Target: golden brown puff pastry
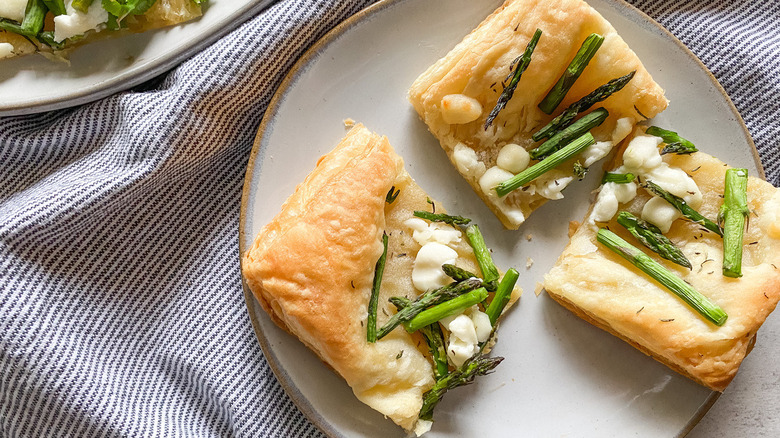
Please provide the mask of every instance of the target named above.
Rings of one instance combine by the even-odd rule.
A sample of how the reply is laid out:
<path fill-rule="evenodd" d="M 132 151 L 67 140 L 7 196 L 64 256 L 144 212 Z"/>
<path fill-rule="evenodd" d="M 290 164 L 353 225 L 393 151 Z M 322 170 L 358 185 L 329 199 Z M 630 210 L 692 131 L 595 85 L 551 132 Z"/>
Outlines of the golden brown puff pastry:
<path fill-rule="evenodd" d="M 652 117 L 665 109 L 668 103 L 660 86 L 655 83 L 636 55 L 603 17 L 581 0 L 508 0 L 447 54 L 416 79 L 409 92 L 409 100 L 459 171 L 507 228 L 516 229 L 537 208 L 550 198 L 556 199 L 561 195 L 546 193 L 541 185 L 558 182 L 565 183 L 565 178 L 572 175 L 572 163 L 565 163 L 539 180 L 540 190 L 517 190 L 500 199 L 492 189 L 486 192 L 479 184 L 480 177 L 496 165 L 499 151 L 507 144 L 515 143 L 529 150 L 537 146 L 530 136 L 569 105 L 610 80 L 636 70 L 636 74 L 626 87 L 592 108 L 605 107 L 610 114 L 606 121 L 592 131 L 597 141 L 615 144 L 629 133 L 636 121 Z M 603 44 L 552 116 L 545 115 L 537 106 L 561 75 L 587 36 L 597 32 L 605 37 Z M 522 54 L 537 27 L 543 31 L 528 68 L 524 73 L 512 98 L 487 130 L 483 129 L 487 116 L 497 101 L 513 60 Z M 465 100 L 461 96 L 476 100 L 476 105 Z M 480 163 L 464 158 L 469 154 Z M 461 158 L 456 155 L 456 145 L 460 150 Z"/>
<path fill-rule="evenodd" d="M 13 46 L 12 53 L 4 58 L 9 58 L 38 52 L 47 55 L 56 54 L 60 59 L 67 58 L 68 54 L 76 47 L 105 37 L 117 35 L 127 31 L 138 33 L 158 28 L 170 26 L 196 19 L 202 15 L 202 5 L 192 0 L 157 0 L 146 12 L 140 15 L 130 15 L 124 18 L 123 25 L 127 30 L 113 31 L 107 30 L 105 24 L 96 30 L 90 30 L 84 36 L 64 40 L 62 48 L 54 48 L 34 37 L 27 37 L 8 31 L 0 30 L 0 44 L 7 43 Z M 55 26 L 52 13 L 48 12 L 43 31 L 53 31 Z M 99 4 L 100 0 L 92 2 Z"/>
<path fill-rule="evenodd" d="M 756 332 L 775 307 L 780 295 L 780 191 L 765 181 L 751 177 L 748 184 L 749 226 L 744 235 L 743 276 L 737 279 L 722 276 L 722 239 L 713 233 L 704 232 L 700 226 L 684 219 L 675 220 L 667 236 L 680 247 L 693 266 L 692 271 L 662 259 L 639 243 L 613 220 L 596 224 L 586 219 L 575 232 L 569 244 L 553 268 L 545 277 L 544 286 L 550 296 L 582 318 L 615 335 L 678 372 L 713 390 L 722 391 L 734 377 L 742 361 L 753 345 Z M 605 226 L 674 272 L 729 314 L 726 323 L 719 327 L 707 321 L 664 287 L 595 240 L 598 226 Z M 703 194 L 703 204 L 696 210 L 714 221 L 723 202 L 725 170 L 729 167 L 719 160 L 702 152 L 689 155 L 664 154 L 664 161 L 690 174 Z M 643 205 L 651 196 L 643 189 L 639 189 L 637 198 L 620 207 L 639 216 Z"/>
<path fill-rule="evenodd" d="M 382 252 L 381 236 L 384 231 L 389 235 L 388 253 L 379 297 L 378 326 L 383 325 L 396 309 L 387 301 L 390 296 L 417 297 L 411 278 L 414 257 L 421 248 L 403 222 L 410 219 L 414 210 L 430 210 L 429 198 L 403 169 L 403 161 L 394 151 L 386 138 L 372 133 L 362 125 L 356 125 L 334 150 L 322 157 L 313 171 L 283 205 L 280 213 L 262 229 L 242 260 L 243 273 L 248 285 L 263 307 L 277 324 L 297 337 L 346 380 L 360 400 L 388 417 L 408 431 L 414 428 L 422 402 L 422 394 L 434 384 L 433 371 L 425 342 L 416 334 L 410 335 L 400 327 L 372 345 L 366 342 L 367 309 L 377 260 Z M 472 250 L 464 238 L 450 245 L 458 254 L 457 265 L 472 272 L 479 272 Z M 386 195 L 392 186 L 401 192 L 392 204 L 386 203 Z M 437 203 L 436 212 L 445 212 Z"/>

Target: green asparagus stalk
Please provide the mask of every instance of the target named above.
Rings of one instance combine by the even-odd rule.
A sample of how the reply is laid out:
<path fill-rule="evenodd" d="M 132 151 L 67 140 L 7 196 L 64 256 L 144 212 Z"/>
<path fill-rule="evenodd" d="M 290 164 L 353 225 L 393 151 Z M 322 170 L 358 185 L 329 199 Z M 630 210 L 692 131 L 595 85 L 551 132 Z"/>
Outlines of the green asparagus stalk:
<path fill-rule="evenodd" d="M 466 280 L 472 278 L 479 278 L 476 274 L 451 264 L 442 264 L 442 269 L 447 276 L 458 282 Z M 491 282 L 483 282 L 482 287 L 484 287 L 490 292 L 494 292 L 497 286 L 496 281 Z"/>
<path fill-rule="evenodd" d="M 614 79 L 603 85 L 571 105 L 558 116 L 549 122 L 545 127 L 533 134 L 532 139 L 536 141 L 551 137 L 559 131 L 570 125 L 578 113 L 585 111 L 595 104 L 604 100 L 614 93 L 620 90 L 633 78 L 635 71 L 619 78 Z"/>
<path fill-rule="evenodd" d="M 602 184 L 609 182 L 620 184 L 626 184 L 631 182 L 635 179 L 635 175 L 631 173 L 627 173 L 623 174 L 617 173 L 605 172 L 603 177 L 601 183 Z"/>
<path fill-rule="evenodd" d="M 475 257 L 481 270 L 484 283 L 494 283 L 498 281 L 499 277 L 498 270 L 493 261 L 489 249 L 485 243 L 483 236 L 478 225 L 473 224 L 466 228 L 466 236 L 469 243 L 474 251 Z M 493 288 L 496 286 L 488 286 Z"/>
<path fill-rule="evenodd" d="M 409 306 L 393 315 L 377 332 L 377 339 L 381 339 L 402 323 L 409 321 L 427 308 L 455 298 L 482 286 L 482 281 L 476 278 L 472 278 L 458 283 L 454 283 L 443 287 L 426 292 L 419 297 Z"/>
<path fill-rule="evenodd" d="M 440 324 L 438 322 L 419 329 L 428 346 L 435 366 L 434 371 L 434 376 L 437 381 L 446 376 L 449 372 L 449 368 L 447 359 L 445 343 Z M 404 308 L 410 306 L 413 302 L 407 298 L 403 297 L 391 297 L 390 300 L 396 307 L 399 312 Z"/>
<path fill-rule="evenodd" d="M 716 223 L 706 218 L 688 205 L 683 199 L 666 191 L 651 181 L 647 180 L 644 186 L 654 194 L 664 199 L 679 211 L 685 218 L 701 225 L 706 229 L 715 233 L 722 237 L 723 235 L 722 228 Z"/>
<path fill-rule="evenodd" d="M 645 254 L 640 250 L 605 228 L 600 228 L 597 235 L 597 240 L 628 261 L 675 294 L 705 318 L 718 326 L 723 326 L 728 316 L 722 309 L 696 290 L 690 285 Z"/>
<path fill-rule="evenodd" d="M 21 24 L 21 30 L 23 35 L 30 37 L 34 37 L 43 30 L 45 16 L 48 10 L 42 0 L 28 0 L 24 18 Z"/>
<path fill-rule="evenodd" d="M 591 129 L 603 123 L 610 114 L 605 108 L 599 108 L 584 116 L 569 126 L 561 130 L 536 148 L 531 150 L 529 154 L 532 159 L 538 160 L 548 156 L 568 143 L 586 133 Z"/>
<path fill-rule="evenodd" d="M 743 236 L 746 219 L 750 213 L 747 204 L 747 193 L 748 173 L 747 169 L 735 168 L 726 170 L 724 200 L 719 216 L 719 222 L 723 221 L 723 253 L 723 276 L 737 278 L 742 276 L 741 270 L 743 246 Z"/>
<path fill-rule="evenodd" d="M 595 143 L 595 139 L 589 132 L 574 140 L 564 147 L 555 152 L 543 160 L 524 170 L 513 177 L 499 184 L 495 189 L 499 196 L 502 197 L 515 190 L 529 183 L 543 174 L 571 158 L 589 146 Z"/>
<path fill-rule="evenodd" d="M 676 246 L 672 241 L 662 234 L 661 230 L 654 225 L 639 218 L 627 211 L 621 211 L 618 215 L 617 222 L 624 227 L 638 240 L 645 246 L 658 254 L 663 258 L 690 269 L 692 268 L 690 261 L 685 256 L 679 247 Z"/>
<path fill-rule="evenodd" d="M 375 273 L 373 281 L 371 297 L 369 302 L 367 322 L 367 340 L 369 343 L 373 343 L 377 341 L 377 311 L 380 288 L 387 255 L 388 243 L 388 235 L 383 233 L 382 241 L 383 247 L 383 252 L 376 264 L 375 269 Z"/>
<path fill-rule="evenodd" d="M 462 386 L 472 383 L 477 376 L 483 376 L 488 374 L 498 366 L 503 361 L 503 357 L 489 357 L 481 354 L 477 354 L 468 360 L 460 367 L 445 377 L 437 381 L 432 388 L 423 395 L 423 404 L 419 414 L 419 419 L 430 421 L 433 417 L 433 411 L 435 407 L 447 391 Z"/>
<path fill-rule="evenodd" d="M 413 215 L 419 218 L 425 219 L 434 222 L 443 222 L 453 226 L 460 225 L 465 225 L 470 223 L 471 219 L 460 216 L 453 216 L 441 213 L 434 213 L 423 211 L 414 211 Z"/>
<path fill-rule="evenodd" d="M 699 151 L 694 144 L 688 140 L 679 136 L 677 132 L 672 131 L 657 127 L 658 126 L 651 126 L 645 131 L 649 135 L 660 137 L 667 145 L 662 149 L 661 154 L 673 153 L 680 154 L 689 154 Z"/>
<path fill-rule="evenodd" d="M 567 68 L 557 82 L 538 106 L 545 114 L 551 114 L 561 102 L 603 43 L 604 37 L 598 34 L 594 33 L 587 37 Z"/>
<path fill-rule="evenodd" d="M 530 63 L 533 52 L 543 32 L 539 29 L 537 29 L 528 44 L 523 54 L 514 61 L 515 68 L 513 73 L 507 78 L 509 82 L 505 87 L 498 99 L 496 104 L 489 114 L 484 125 L 485 131 L 491 125 L 499 113 L 511 99 L 516 89 L 522 75 Z"/>
<path fill-rule="evenodd" d="M 491 322 L 491 325 L 495 327 L 497 320 L 510 300 L 512 292 L 519 277 L 518 270 L 511 268 L 505 273 L 503 278 L 499 284 L 493 299 L 487 308 L 485 313 L 487 314 Z"/>
<path fill-rule="evenodd" d="M 51 11 L 55 16 L 62 15 L 67 13 L 63 0 L 43 0 L 43 2 L 50 12 Z M 72 0 L 74 5 L 78 0 Z M 86 12 L 87 11 L 81 11 Z"/>
<path fill-rule="evenodd" d="M 407 331 L 411 333 L 416 331 L 443 318 L 460 313 L 466 309 L 485 300 L 489 294 L 485 288 L 481 287 L 464 294 L 438 304 L 423 311 L 410 320 L 404 325 Z"/>

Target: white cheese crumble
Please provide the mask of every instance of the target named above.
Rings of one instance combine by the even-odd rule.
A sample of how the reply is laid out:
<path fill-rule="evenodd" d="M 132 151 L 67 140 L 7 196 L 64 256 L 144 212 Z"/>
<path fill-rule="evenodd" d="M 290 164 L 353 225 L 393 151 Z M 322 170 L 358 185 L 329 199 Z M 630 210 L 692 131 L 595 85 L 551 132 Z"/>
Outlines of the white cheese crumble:
<path fill-rule="evenodd" d="M 519 145 L 511 143 L 502 147 L 497 156 L 497 163 L 498 167 L 514 174 L 518 173 L 527 168 L 530 162 L 530 156 L 526 149 Z"/>
<path fill-rule="evenodd" d="M 603 184 L 600 190 L 591 216 L 593 221 L 602 222 L 609 221 L 617 212 L 620 203 L 628 202 L 636 196 L 637 190 L 637 185 L 633 182 L 622 184 L 610 182 Z"/>
<path fill-rule="evenodd" d="M 413 264 L 412 277 L 412 281 L 415 288 L 423 292 L 450 284 L 451 280 L 442 270 L 442 265 L 447 264 L 454 264 L 455 260 L 458 256 L 457 252 L 448 246 L 435 242 L 429 242 L 422 246 L 418 252 Z"/>
<path fill-rule="evenodd" d="M 89 7 L 87 13 L 83 13 L 77 10 L 72 7 L 72 0 L 65 0 L 66 10 L 67 14 L 54 17 L 54 23 L 55 27 L 54 34 L 54 41 L 61 42 L 68 38 L 84 34 L 88 31 L 97 29 L 108 20 L 108 14 L 100 1 L 94 1 Z"/>
<path fill-rule="evenodd" d="M 479 101 L 463 94 L 451 94 L 443 97 L 441 101 L 441 112 L 443 120 L 449 124 L 465 124 L 476 120 L 481 116 L 483 109 Z"/>
<path fill-rule="evenodd" d="M 476 152 L 471 148 L 462 143 L 459 143 L 455 145 L 453 152 L 453 157 L 458 170 L 463 174 L 476 180 L 477 180 L 486 172 L 486 167 L 484 163 L 479 161 Z"/>
<path fill-rule="evenodd" d="M 673 221 L 681 217 L 681 213 L 664 199 L 656 196 L 647 201 L 643 207 L 641 215 L 641 218 L 648 222 L 649 222 L 658 227 L 663 233 L 667 233 L 670 229 Z"/>
<path fill-rule="evenodd" d="M 633 128 L 634 124 L 634 119 L 630 117 L 624 117 L 617 120 L 616 125 L 611 140 L 613 145 L 617 145 L 630 134 Z"/>
<path fill-rule="evenodd" d="M 429 223 L 422 219 L 414 217 L 403 222 L 406 226 L 413 230 L 413 239 L 422 246 L 428 243 L 433 242 L 439 243 L 444 245 L 448 245 L 453 242 L 457 243 L 461 241 L 461 231 L 447 225 L 434 222 Z"/>
<path fill-rule="evenodd" d="M 473 306 L 460 314 L 444 318 L 440 322 L 449 333 L 447 352 L 448 358 L 453 365 L 457 367 L 462 365 L 465 361 L 471 357 L 479 351 L 479 343 L 487 341 L 492 329 L 488 315 L 478 309 L 477 306 Z"/>
<path fill-rule="evenodd" d="M 497 198 L 498 196 L 494 188 L 503 182 L 513 177 L 512 173 L 497 166 L 494 166 L 487 170 L 479 179 L 479 184 L 483 192 L 489 196 L 495 197 Z"/>
<path fill-rule="evenodd" d="M 613 144 L 611 141 L 599 141 L 594 144 L 589 146 L 582 152 L 580 156 L 584 167 L 590 167 L 591 165 L 605 157 L 612 150 Z"/>
<path fill-rule="evenodd" d="M 428 420 L 418 419 L 415 424 L 413 432 L 418 437 L 430 431 L 432 426 L 433 422 Z"/>
<path fill-rule="evenodd" d="M 0 18 L 5 18 L 13 20 L 21 23 L 24 18 L 28 1 L 26 0 L 2 0 L 0 3 Z"/>
<path fill-rule="evenodd" d="M 631 173 L 640 177 L 644 180 L 653 182 L 665 190 L 683 199 L 694 209 L 698 208 L 703 201 L 703 195 L 693 179 L 681 169 L 670 166 L 662 160 L 658 147 L 663 139 L 646 135 L 637 135 L 628 145 L 623 155 L 623 165 L 616 169 L 615 173 Z M 617 212 L 618 204 L 628 202 L 636 196 L 636 185 L 608 183 L 602 187 L 589 220 L 602 222 L 610 220 Z M 657 201 L 651 199 L 643 209 L 642 218 L 658 226 L 662 231 L 667 232 L 673 221 L 679 217 L 672 214 L 669 206 L 663 200 Z M 620 190 L 618 186 L 627 186 Z"/>
<path fill-rule="evenodd" d="M 0 43 L 0 59 L 9 57 L 13 56 L 14 52 L 13 54 L 14 47 L 12 44 L 8 43 Z"/>
<path fill-rule="evenodd" d="M 529 192 L 533 194 L 537 194 L 545 198 L 552 200 L 562 199 L 564 197 L 562 192 L 575 178 L 560 170 L 552 170 L 542 175 L 531 183 L 530 186 Z"/>

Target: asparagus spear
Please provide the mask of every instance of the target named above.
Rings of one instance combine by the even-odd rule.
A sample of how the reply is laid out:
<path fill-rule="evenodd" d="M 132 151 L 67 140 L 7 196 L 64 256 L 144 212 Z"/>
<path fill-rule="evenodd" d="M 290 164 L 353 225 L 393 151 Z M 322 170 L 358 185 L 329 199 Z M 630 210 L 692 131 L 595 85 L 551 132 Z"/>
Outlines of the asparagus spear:
<path fill-rule="evenodd" d="M 482 286 L 482 281 L 476 278 L 472 278 L 461 282 L 455 283 L 436 289 L 426 292 L 419 297 L 409 306 L 393 315 L 377 332 L 377 339 L 381 339 L 402 323 L 409 321 L 427 308 L 452 299 Z"/>
<path fill-rule="evenodd" d="M 460 225 L 465 225 L 471 222 L 471 219 L 460 216 L 453 216 L 441 213 L 434 213 L 423 211 L 414 211 L 413 214 L 414 216 L 434 222 L 443 222 L 453 226 Z"/>
<path fill-rule="evenodd" d="M 660 128 L 656 126 L 651 126 L 646 131 L 647 134 L 659 137 L 667 144 L 661 152 L 661 155 L 669 153 L 684 154 L 689 154 L 699 151 L 694 144 L 688 140 L 679 136 L 677 132 L 672 131 Z"/>
<path fill-rule="evenodd" d="M 589 146 L 595 143 L 595 139 L 590 133 L 586 133 L 571 142 L 561 149 L 555 152 L 543 160 L 524 170 L 513 177 L 499 184 L 495 189 L 499 196 L 502 197 L 515 190 L 525 185 L 574 156 Z"/>
<path fill-rule="evenodd" d="M 719 236 L 723 236 L 722 228 L 716 223 L 706 218 L 688 205 L 683 199 L 666 191 L 651 181 L 648 180 L 644 186 L 654 194 L 664 199 L 679 211 L 686 218 L 701 225 L 706 229 L 718 234 Z"/>
<path fill-rule="evenodd" d="M 515 68 L 513 73 L 507 78 L 509 82 L 501 93 L 495 106 L 489 114 L 484 125 L 485 131 L 490 126 L 499 113 L 506 105 L 512 97 L 522 75 L 530 63 L 532 54 L 543 32 L 539 29 L 537 29 L 528 44 L 523 54 L 514 61 Z"/>
<path fill-rule="evenodd" d="M 454 280 L 459 282 L 472 278 L 479 278 L 476 274 L 451 264 L 445 264 L 441 266 L 444 272 L 444 273 Z"/>
<path fill-rule="evenodd" d="M 558 132 L 536 148 L 531 150 L 529 154 L 532 159 L 538 160 L 548 156 L 568 143 L 586 133 L 591 129 L 603 123 L 610 114 L 605 108 L 599 108 L 584 116 L 569 126 Z"/>
<path fill-rule="evenodd" d="M 488 374 L 499 365 L 504 358 L 502 357 L 489 357 L 481 354 L 477 354 L 468 360 L 460 367 L 445 377 L 437 381 L 432 388 L 423 395 L 423 404 L 419 414 L 419 419 L 430 421 L 433 417 L 433 411 L 435 407 L 447 391 L 452 389 L 472 383 L 477 376 L 483 376 Z"/>
<path fill-rule="evenodd" d="M 505 274 L 498 287 L 492 301 L 485 311 L 491 321 L 491 325 L 495 327 L 497 321 L 509 301 L 516 282 L 519 277 L 518 271 L 511 267 Z"/>
<path fill-rule="evenodd" d="M 587 37 L 567 68 L 553 87 L 538 106 L 545 114 L 551 114 L 560 103 L 596 53 L 604 41 L 604 37 L 598 34 L 594 33 Z"/>
<path fill-rule="evenodd" d="M 718 326 L 723 326 L 728 316 L 722 309 L 696 290 L 682 279 L 678 277 L 638 249 L 627 242 L 612 232 L 604 228 L 600 228 L 597 235 L 597 240 L 644 272 L 676 295 L 708 320 Z"/>
<path fill-rule="evenodd" d="M 742 276 L 741 267 L 743 247 L 743 236 L 746 219 L 750 213 L 747 204 L 747 193 L 748 173 L 747 169 L 735 168 L 726 170 L 724 200 L 719 216 L 719 222 L 724 222 L 723 247 L 723 276 L 738 278 Z"/>
<path fill-rule="evenodd" d="M 635 178 L 635 175 L 631 173 L 627 173 L 623 174 L 617 173 L 605 172 L 601 182 L 603 184 L 609 182 L 620 184 L 624 184 L 632 182 Z"/>
<path fill-rule="evenodd" d="M 62 15 L 67 13 L 63 0 L 43 0 L 43 2 L 50 12 L 51 11 L 55 16 Z M 78 0 L 72 0 L 74 5 Z M 86 12 L 87 11 L 81 11 Z"/>
<path fill-rule="evenodd" d="M 23 35 L 31 37 L 34 37 L 43 30 L 45 16 L 48 10 L 42 0 L 29 0 L 26 9 L 24 18 L 21 24 L 21 30 Z"/>
<path fill-rule="evenodd" d="M 464 294 L 446 301 L 442 302 L 419 313 L 404 325 L 407 331 L 411 333 L 440 320 L 443 318 L 460 313 L 466 309 L 485 300 L 489 294 L 485 288 L 480 287 Z"/>
<path fill-rule="evenodd" d="M 448 364 L 444 339 L 440 324 L 436 322 L 420 329 L 422 335 L 426 341 L 433 359 L 434 365 L 435 379 L 438 380 L 446 376 L 449 372 L 449 368 Z M 390 300 L 396 307 L 399 312 L 404 308 L 410 306 L 413 302 L 407 298 L 403 297 L 391 297 Z"/>
<path fill-rule="evenodd" d="M 544 127 L 540 130 L 534 133 L 532 137 L 534 141 L 539 141 L 545 138 L 549 138 L 562 129 L 570 125 L 578 113 L 585 111 L 595 104 L 604 100 L 614 93 L 620 90 L 633 78 L 635 71 L 619 78 L 614 79 L 603 85 L 571 105 L 558 116 L 551 121 Z"/>
<path fill-rule="evenodd" d="M 679 247 L 676 246 L 672 241 L 662 234 L 661 230 L 654 225 L 639 218 L 627 211 L 621 211 L 618 215 L 617 222 L 624 227 L 638 240 L 645 246 L 658 254 L 663 258 L 690 269 L 692 268 L 690 261 L 685 256 Z"/>
<path fill-rule="evenodd" d="M 499 278 L 498 270 L 493 261 L 489 249 L 485 243 L 484 238 L 477 224 L 473 224 L 466 228 L 466 236 L 469 243 L 473 250 L 482 274 L 484 283 L 492 284 L 486 287 L 496 288 L 494 284 Z"/>
<path fill-rule="evenodd" d="M 367 342 L 372 343 L 377 342 L 377 311 L 380 288 L 387 255 L 388 243 L 388 235 L 383 233 L 382 241 L 383 247 L 383 252 L 376 264 L 375 269 L 375 273 L 373 281 L 371 297 L 369 302 L 367 322 Z"/>

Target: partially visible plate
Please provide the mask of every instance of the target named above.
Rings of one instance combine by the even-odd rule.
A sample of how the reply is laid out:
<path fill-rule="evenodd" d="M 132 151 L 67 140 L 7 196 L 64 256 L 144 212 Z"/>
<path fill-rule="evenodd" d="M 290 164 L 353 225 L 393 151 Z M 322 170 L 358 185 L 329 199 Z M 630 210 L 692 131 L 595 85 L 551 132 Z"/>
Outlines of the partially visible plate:
<path fill-rule="evenodd" d="M 503 324 L 495 354 L 507 358 L 495 372 L 470 386 L 449 392 L 436 411 L 432 436 L 660 437 L 685 435 L 714 403 L 717 394 L 681 376 L 613 336 L 584 322 L 544 295 L 534 296 L 536 286 L 566 246 L 568 221 L 582 219 L 588 206 L 589 192 L 598 185 L 598 171 L 566 190 L 566 199 L 545 204 L 517 231 L 506 231 L 448 162 L 447 157 L 406 100 L 407 89 L 416 77 L 451 48 L 502 2 L 498 0 L 386 0 L 360 13 L 329 33 L 298 62 L 278 91 L 263 119 L 247 170 L 240 225 L 240 250 L 248 248 L 258 231 L 278 212 L 282 203 L 313 168 L 318 158 L 333 148 L 345 133 L 343 119 L 352 118 L 388 137 L 419 184 L 453 213 L 470 217 L 480 224 L 499 267 L 517 266 L 525 293 Z M 704 150 L 733 165 L 748 168 L 753 175 L 764 175 L 755 148 L 737 111 L 711 74 L 679 41 L 644 14 L 620 0 L 590 0 L 591 5 L 601 12 L 618 30 L 667 93 L 672 105 L 656 119 L 657 124 L 679 131 Z M 273 324 L 246 287 L 248 310 L 267 359 L 288 394 L 310 420 L 331 436 L 401 437 L 402 430 L 358 401 L 346 384 L 302 344 Z M 527 258 L 533 258 L 533 265 L 526 269 Z"/>
<path fill-rule="evenodd" d="M 199 19 L 171 27 L 135 34 L 127 34 L 97 41 L 77 48 L 70 57 L 71 65 L 51 61 L 39 55 L 31 55 L 0 61 L 0 116 L 8 116 L 35 113 L 69 107 L 90 102 L 137 85 L 175 66 L 227 33 L 274 1 L 272 0 L 211 0 Z"/>

